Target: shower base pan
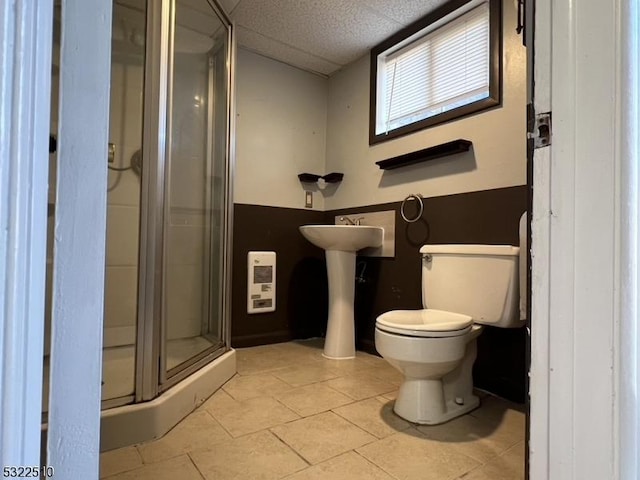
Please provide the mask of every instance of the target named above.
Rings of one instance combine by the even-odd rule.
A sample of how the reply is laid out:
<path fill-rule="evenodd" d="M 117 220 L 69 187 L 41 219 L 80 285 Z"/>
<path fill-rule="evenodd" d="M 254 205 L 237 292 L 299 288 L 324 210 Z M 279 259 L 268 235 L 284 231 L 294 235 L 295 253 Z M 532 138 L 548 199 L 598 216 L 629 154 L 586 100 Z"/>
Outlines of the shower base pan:
<path fill-rule="evenodd" d="M 136 444 L 162 437 L 172 428 L 202 403 L 216 391 L 236 373 L 236 355 L 235 350 L 231 349 L 207 365 L 183 380 L 152 401 L 113 408 L 101 412 L 101 440 L 100 451 L 105 451 Z"/>

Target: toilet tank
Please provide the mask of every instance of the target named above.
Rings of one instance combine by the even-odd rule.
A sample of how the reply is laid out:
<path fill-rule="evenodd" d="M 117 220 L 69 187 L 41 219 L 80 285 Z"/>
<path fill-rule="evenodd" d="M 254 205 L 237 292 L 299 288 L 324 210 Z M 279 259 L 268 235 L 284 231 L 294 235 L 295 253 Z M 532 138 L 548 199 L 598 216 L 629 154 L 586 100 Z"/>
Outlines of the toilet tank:
<path fill-rule="evenodd" d="M 525 325 L 520 314 L 519 280 L 519 248 L 514 246 L 500 245 L 425 245 L 420 250 L 422 257 L 422 295 L 424 307 L 470 315 L 476 323 L 505 328 L 513 328 Z"/>

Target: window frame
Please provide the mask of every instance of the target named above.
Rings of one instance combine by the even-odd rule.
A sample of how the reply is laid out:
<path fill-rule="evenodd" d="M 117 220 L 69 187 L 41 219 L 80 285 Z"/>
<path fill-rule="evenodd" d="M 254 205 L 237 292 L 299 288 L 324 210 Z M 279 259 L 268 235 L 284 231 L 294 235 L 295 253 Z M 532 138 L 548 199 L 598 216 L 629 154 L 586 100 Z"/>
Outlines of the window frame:
<path fill-rule="evenodd" d="M 393 47 L 403 42 L 408 38 L 425 29 L 475 0 L 452 0 L 391 36 L 371 49 L 370 56 L 370 99 L 369 122 L 369 144 L 374 145 L 425 129 L 437 125 L 455 120 L 493 108 L 501 105 L 502 87 L 502 0 L 488 0 L 489 8 L 489 96 L 480 100 L 447 111 L 376 135 L 377 99 L 378 62 L 378 56 Z"/>

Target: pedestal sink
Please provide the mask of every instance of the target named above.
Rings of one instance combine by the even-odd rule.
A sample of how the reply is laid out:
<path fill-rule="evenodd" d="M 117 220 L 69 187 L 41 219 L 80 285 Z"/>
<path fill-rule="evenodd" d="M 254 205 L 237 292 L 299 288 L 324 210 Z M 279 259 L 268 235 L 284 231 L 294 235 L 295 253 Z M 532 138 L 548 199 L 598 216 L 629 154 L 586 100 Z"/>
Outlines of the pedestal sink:
<path fill-rule="evenodd" d="M 381 246 L 383 239 L 383 228 L 370 226 L 338 225 L 308 225 L 299 227 L 300 231 L 305 238 L 318 247 L 325 249 L 326 253 L 329 296 L 329 312 L 323 357 L 334 359 L 347 359 L 355 357 L 354 309 L 355 279 L 355 266 L 356 252 L 363 248 Z"/>

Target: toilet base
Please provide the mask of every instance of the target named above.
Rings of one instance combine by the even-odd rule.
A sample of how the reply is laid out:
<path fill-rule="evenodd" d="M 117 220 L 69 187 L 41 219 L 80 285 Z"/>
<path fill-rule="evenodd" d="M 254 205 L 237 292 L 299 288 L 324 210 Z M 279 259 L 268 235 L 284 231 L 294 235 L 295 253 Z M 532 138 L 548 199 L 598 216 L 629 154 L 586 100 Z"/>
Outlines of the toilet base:
<path fill-rule="evenodd" d="M 479 406 L 479 399 L 473 392 L 472 370 L 477 351 L 477 337 L 481 331 L 481 327 L 475 326 L 467 336 L 464 354 L 461 362 L 454 369 L 442 376 L 433 374 L 433 370 L 426 368 L 409 368 L 410 364 L 404 364 L 404 368 L 399 368 L 405 375 L 405 379 L 400 388 L 394 407 L 395 413 L 407 420 L 414 423 L 426 425 L 435 425 L 443 423 L 470 412 Z M 397 369 L 402 364 L 396 364 Z"/>
<path fill-rule="evenodd" d="M 477 408 L 480 403 L 479 398 L 472 394 L 445 400 L 442 381 L 438 379 L 413 379 L 407 378 L 400 388 L 393 410 L 399 416 L 413 423 L 428 425 L 437 425 L 469 412 Z"/>

